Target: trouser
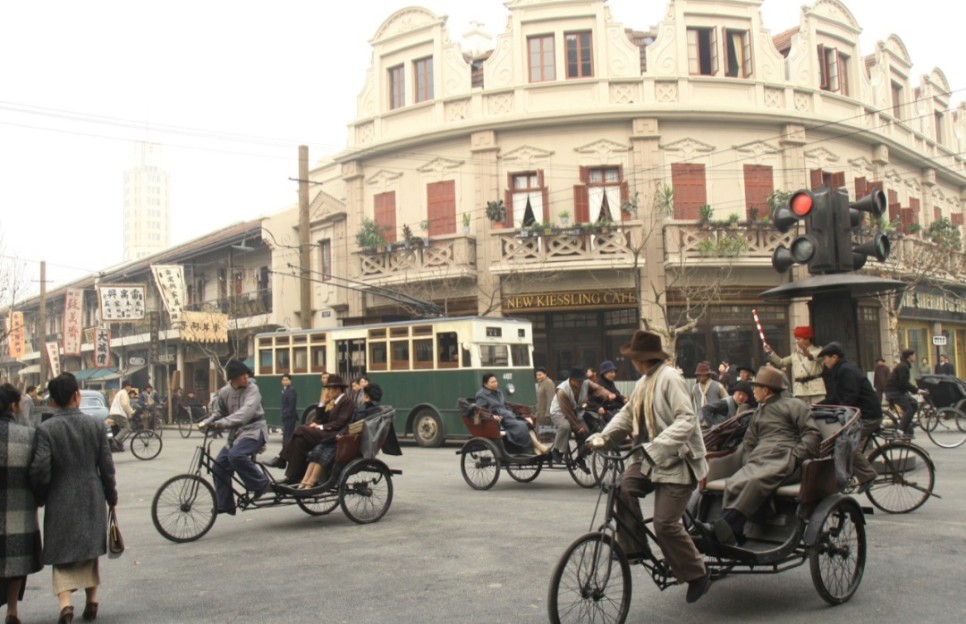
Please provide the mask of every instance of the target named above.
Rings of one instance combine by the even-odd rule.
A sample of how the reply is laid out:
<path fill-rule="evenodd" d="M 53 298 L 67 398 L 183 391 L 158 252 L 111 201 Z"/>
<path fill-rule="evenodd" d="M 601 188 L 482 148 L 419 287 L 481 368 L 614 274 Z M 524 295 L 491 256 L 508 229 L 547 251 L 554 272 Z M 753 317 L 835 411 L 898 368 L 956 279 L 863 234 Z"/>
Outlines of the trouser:
<path fill-rule="evenodd" d="M 232 484 L 232 476 L 236 471 L 248 491 L 258 492 L 266 486 L 268 479 L 263 470 L 256 465 L 252 457 L 265 443 L 264 437 L 260 436 L 257 440 L 248 438 L 237 440 L 230 446 L 224 447 L 215 460 L 212 472 L 215 484 L 218 512 L 233 512 L 235 508 Z"/>
<path fill-rule="evenodd" d="M 292 415 L 282 417 L 283 433 L 283 447 L 288 444 L 291 439 L 298 424 L 298 415 Z"/>
<path fill-rule="evenodd" d="M 566 456 L 569 450 L 568 446 L 572 430 L 570 422 L 564 414 L 560 413 L 551 413 L 551 420 L 556 430 L 553 447 Z M 586 430 L 587 426 L 582 417 L 578 415 L 578 419 Z"/>
<path fill-rule="evenodd" d="M 857 448 L 853 454 L 852 463 L 852 472 L 856 479 L 860 484 L 875 478 L 878 475 L 866 456 L 864 450 L 869 439 L 874 432 L 878 430 L 882 422 L 882 418 L 875 418 L 873 419 L 861 419 L 861 425 L 860 440 Z"/>
<path fill-rule="evenodd" d="M 918 407 L 917 402 L 908 393 L 902 392 L 886 392 L 887 400 L 893 402 L 901 408 L 902 412 L 902 416 L 898 425 L 898 429 L 906 433 L 911 433 L 911 423 Z"/>
<path fill-rule="evenodd" d="M 115 425 L 119 428 L 118 432 L 114 436 L 115 440 L 120 443 L 127 439 L 131 433 L 130 420 L 126 415 L 112 414 L 107 417 L 113 421 Z"/>
<path fill-rule="evenodd" d="M 286 473 L 286 478 L 295 481 L 300 481 L 305 472 L 307 454 L 326 438 L 320 429 L 304 425 L 296 428 L 290 441 L 282 450 L 279 456 L 287 462 Z"/>
<path fill-rule="evenodd" d="M 654 483 L 641 472 L 641 462 L 630 464 L 621 477 L 620 496 L 624 504 L 618 507 L 618 518 L 630 527 L 643 520 L 639 499 L 654 491 L 653 529 L 658 543 L 676 578 L 681 581 L 690 581 L 701 577 L 706 573 L 702 557 L 684 527 L 682 518 L 695 484 Z M 624 552 L 641 550 L 635 545 L 635 539 L 626 534 L 619 523 L 617 539 Z"/>

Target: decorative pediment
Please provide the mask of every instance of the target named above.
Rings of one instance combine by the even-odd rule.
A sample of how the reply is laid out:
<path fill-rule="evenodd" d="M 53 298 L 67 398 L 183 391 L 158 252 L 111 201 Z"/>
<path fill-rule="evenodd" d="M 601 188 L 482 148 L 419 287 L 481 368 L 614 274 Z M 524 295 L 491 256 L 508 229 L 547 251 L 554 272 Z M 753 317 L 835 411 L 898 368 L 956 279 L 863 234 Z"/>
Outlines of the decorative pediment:
<path fill-rule="evenodd" d="M 555 152 L 549 151 L 527 145 L 523 145 L 501 155 L 499 159 L 508 162 L 529 162 L 549 159 Z"/>
<path fill-rule="evenodd" d="M 840 157 L 822 146 L 813 150 L 805 151 L 804 155 L 805 155 L 807 161 L 816 162 L 820 167 L 839 162 Z"/>
<path fill-rule="evenodd" d="M 631 146 L 604 139 L 603 139 L 575 148 L 575 152 L 582 154 L 597 155 L 611 154 L 617 152 L 627 152 L 631 150 Z"/>
<path fill-rule="evenodd" d="M 458 168 L 466 161 L 461 160 L 460 161 L 439 157 L 428 162 L 424 165 L 418 168 L 419 173 L 439 173 Z"/>
<path fill-rule="evenodd" d="M 404 174 L 401 172 L 384 169 L 382 169 L 371 175 L 366 177 L 366 184 L 373 185 L 386 184 L 399 178 Z"/>
<path fill-rule="evenodd" d="M 817 0 L 809 12 L 824 17 L 830 20 L 848 25 L 857 31 L 861 29 L 856 19 L 849 9 L 843 4 L 837 0 Z"/>
<path fill-rule="evenodd" d="M 749 144 L 733 146 L 738 154 L 745 158 L 760 158 L 763 156 L 779 154 L 782 151 L 780 147 L 764 141 L 757 141 Z"/>
<path fill-rule="evenodd" d="M 905 45 L 897 35 L 893 34 L 887 38 L 887 40 L 879 44 L 882 49 L 889 52 L 903 62 L 905 66 L 911 68 L 912 64 L 911 58 Z"/>
<path fill-rule="evenodd" d="M 690 154 L 701 153 L 709 153 L 714 151 L 716 147 L 691 138 L 686 138 L 660 146 L 665 152 L 676 153 L 680 153 L 686 156 Z"/>
<path fill-rule="evenodd" d="M 430 11 L 419 7 L 408 7 L 398 11 L 384 21 L 372 39 L 372 44 L 403 33 L 410 32 L 436 23 L 441 20 Z"/>
<path fill-rule="evenodd" d="M 904 181 L 910 195 L 918 196 L 921 192 L 921 184 L 919 180 L 915 178 L 909 178 Z"/>

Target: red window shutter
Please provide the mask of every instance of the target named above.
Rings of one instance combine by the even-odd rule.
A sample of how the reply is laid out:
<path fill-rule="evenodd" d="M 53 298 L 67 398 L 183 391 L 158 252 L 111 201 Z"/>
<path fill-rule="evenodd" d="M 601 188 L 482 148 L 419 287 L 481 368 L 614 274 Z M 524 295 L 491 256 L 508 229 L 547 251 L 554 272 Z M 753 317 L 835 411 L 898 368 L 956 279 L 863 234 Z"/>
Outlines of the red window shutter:
<path fill-rule="evenodd" d="M 674 190 L 674 219 L 696 220 L 700 218 L 700 208 L 707 204 L 707 195 L 705 177 L 705 169 L 703 164 L 675 163 L 672 167 L 672 186 Z"/>
<path fill-rule="evenodd" d="M 897 220 L 900 216 L 900 212 L 901 206 L 898 200 L 898 195 L 896 191 L 890 189 L 887 191 L 888 205 L 888 216 L 890 221 Z"/>
<path fill-rule="evenodd" d="M 504 227 L 511 228 L 513 227 L 513 202 L 512 204 L 513 195 L 512 190 L 506 190 L 504 196 L 504 203 L 505 215 L 504 220 L 502 223 Z"/>
<path fill-rule="evenodd" d="M 951 215 L 951 224 L 957 226 L 963 226 L 963 213 L 959 212 L 952 212 Z"/>
<path fill-rule="evenodd" d="M 773 192 L 773 171 L 771 166 L 749 165 L 745 164 L 744 169 L 746 212 L 746 218 L 751 219 L 751 210 L 755 209 L 760 216 L 768 215 L 770 208 L 768 199 Z"/>
<path fill-rule="evenodd" d="M 620 210 L 621 214 L 621 220 L 626 221 L 634 218 L 634 215 L 624 211 L 622 206 L 626 205 L 629 200 L 629 185 L 627 181 L 623 179 L 622 171 L 621 174 L 620 192 L 621 204 Z"/>
<path fill-rule="evenodd" d="M 860 199 L 866 196 L 869 192 L 868 188 L 868 184 L 865 177 L 857 177 L 854 179 L 855 191 L 855 195 L 856 199 Z"/>
<path fill-rule="evenodd" d="M 588 167 L 581 166 L 579 169 L 579 177 L 581 182 L 585 185 L 589 183 L 589 171 Z"/>
<path fill-rule="evenodd" d="M 589 195 L 587 185 L 574 185 L 574 223 L 585 223 L 589 221 Z"/>
<path fill-rule="evenodd" d="M 911 213 L 912 223 L 917 223 L 920 221 L 921 215 L 920 199 L 916 198 L 910 198 L 909 203 L 909 208 Z"/>
<path fill-rule="evenodd" d="M 942 216 L 942 212 L 940 207 L 936 206 L 935 208 L 934 206 L 934 219 L 935 221 L 939 221 L 943 218 Z"/>
<path fill-rule="evenodd" d="M 428 236 L 436 236 L 456 233 L 455 181 L 447 181 L 427 184 L 427 214 L 429 221 Z"/>
<path fill-rule="evenodd" d="M 543 170 L 537 170 L 537 182 L 541 192 L 543 208 L 543 214 L 542 219 L 544 223 L 550 223 L 549 189 L 546 187 L 544 179 L 544 174 Z"/>
<path fill-rule="evenodd" d="M 396 218 L 395 191 L 391 192 L 383 193 L 374 196 L 374 221 L 379 227 L 383 238 L 388 242 L 394 242 L 397 240 L 396 235 Z"/>
<path fill-rule="evenodd" d="M 845 176 L 844 172 L 837 172 L 830 175 L 830 184 L 831 188 L 836 189 L 845 187 Z"/>
<path fill-rule="evenodd" d="M 810 189 L 815 190 L 822 186 L 824 178 L 822 169 L 816 169 L 810 171 Z"/>

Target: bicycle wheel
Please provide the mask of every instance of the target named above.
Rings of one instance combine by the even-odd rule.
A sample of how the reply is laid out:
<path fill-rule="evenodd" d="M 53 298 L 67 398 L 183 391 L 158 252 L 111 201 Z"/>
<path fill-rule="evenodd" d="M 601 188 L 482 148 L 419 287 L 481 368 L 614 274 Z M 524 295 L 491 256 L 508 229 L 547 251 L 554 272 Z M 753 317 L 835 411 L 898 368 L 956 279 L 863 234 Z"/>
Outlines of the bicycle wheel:
<path fill-rule="evenodd" d="M 211 484 L 197 475 L 184 474 L 171 478 L 159 488 L 152 502 L 151 513 L 153 523 L 157 531 L 168 540 L 178 543 L 184 543 L 194 541 L 206 534 L 214 524 L 217 514 L 215 492 Z"/>
<path fill-rule="evenodd" d="M 934 444 L 943 448 L 955 448 L 961 446 L 966 440 L 966 415 L 954 408 L 947 407 L 939 409 L 932 417 L 931 427 L 926 428 L 927 435 Z"/>
<path fill-rule="evenodd" d="M 130 448 L 135 457 L 141 460 L 150 460 L 154 458 L 161 452 L 162 446 L 162 440 L 153 430 L 141 430 L 130 437 L 129 442 Z"/>
<path fill-rule="evenodd" d="M 837 605 L 848 601 L 856 591 L 862 579 L 866 558 L 866 538 L 864 522 L 858 507 L 844 498 L 833 506 L 822 521 L 822 525 L 815 544 L 809 547 L 809 563 L 813 584 L 821 597 L 830 604 Z"/>
<path fill-rule="evenodd" d="M 150 420 L 150 424 L 151 430 L 155 432 L 160 439 L 163 434 L 163 417 L 160 415 L 153 415 Z"/>
<path fill-rule="evenodd" d="M 309 515 L 316 516 L 326 515 L 338 507 L 340 503 L 340 498 L 335 491 L 329 490 L 315 497 L 307 497 L 297 498 L 296 502 L 299 508 Z"/>
<path fill-rule="evenodd" d="M 194 424 L 189 416 L 185 414 L 181 414 L 177 419 L 178 430 L 182 438 L 188 438 L 194 428 Z"/>
<path fill-rule="evenodd" d="M 495 447 L 488 440 L 480 439 L 472 439 L 464 445 L 461 454 L 461 471 L 467 484 L 475 490 L 488 490 L 496 484 L 500 473 L 500 468 Z"/>
<path fill-rule="evenodd" d="M 556 565 L 552 576 L 548 594 L 548 614 L 551 624 L 580 623 L 623 624 L 627 618 L 631 596 L 630 566 L 625 555 L 609 536 L 598 532 L 583 535 L 570 545 Z"/>
<path fill-rule="evenodd" d="M 542 463 L 535 461 L 531 463 L 517 463 L 509 462 L 505 465 L 507 472 L 511 478 L 518 482 L 525 483 L 531 482 L 536 479 L 542 469 Z"/>
<path fill-rule="evenodd" d="M 390 472 L 378 462 L 360 461 L 347 466 L 340 488 L 339 496 L 343 512 L 352 521 L 359 524 L 366 524 L 375 522 L 382 518 L 390 507 L 393 496 L 393 487 Z"/>
<path fill-rule="evenodd" d="M 588 458 L 586 454 L 580 458 L 580 447 L 576 439 L 571 438 L 569 442 L 569 455 L 566 459 L 567 468 L 573 480 L 580 486 L 586 488 L 591 488 L 596 487 L 599 482 L 588 464 Z"/>
<path fill-rule="evenodd" d="M 867 494 L 872 504 L 881 510 L 890 513 L 909 513 L 924 504 L 934 489 L 935 469 L 931 460 L 923 450 L 911 444 L 891 442 L 875 449 L 869 457 L 870 462 L 878 474 Z"/>

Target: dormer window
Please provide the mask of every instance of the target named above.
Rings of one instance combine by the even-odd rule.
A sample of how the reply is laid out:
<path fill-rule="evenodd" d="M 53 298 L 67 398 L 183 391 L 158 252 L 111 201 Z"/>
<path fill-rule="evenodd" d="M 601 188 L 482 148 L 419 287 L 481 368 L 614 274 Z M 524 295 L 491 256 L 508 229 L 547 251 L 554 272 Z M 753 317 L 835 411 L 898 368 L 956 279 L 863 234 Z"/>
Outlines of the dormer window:
<path fill-rule="evenodd" d="M 718 74 L 717 40 L 715 28 L 687 28 L 687 38 L 689 69 L 690 75 L 704 75 L 709 76 Z"/>
<path fill-rule="evenodd" d="M 849 96 L 848 73 L 848 63 L 849 57 L 834 48 L 818 45 L 820 89 L 840 93 L 845 96 Z"/>
<path fill-rule="evenodd" d="M 566 33 L 565 37 L 567 64 L 567 78 L 587 78 L 593 76 L 593 63 L 591 43 L 592 39 L 590 31 Z"/>

